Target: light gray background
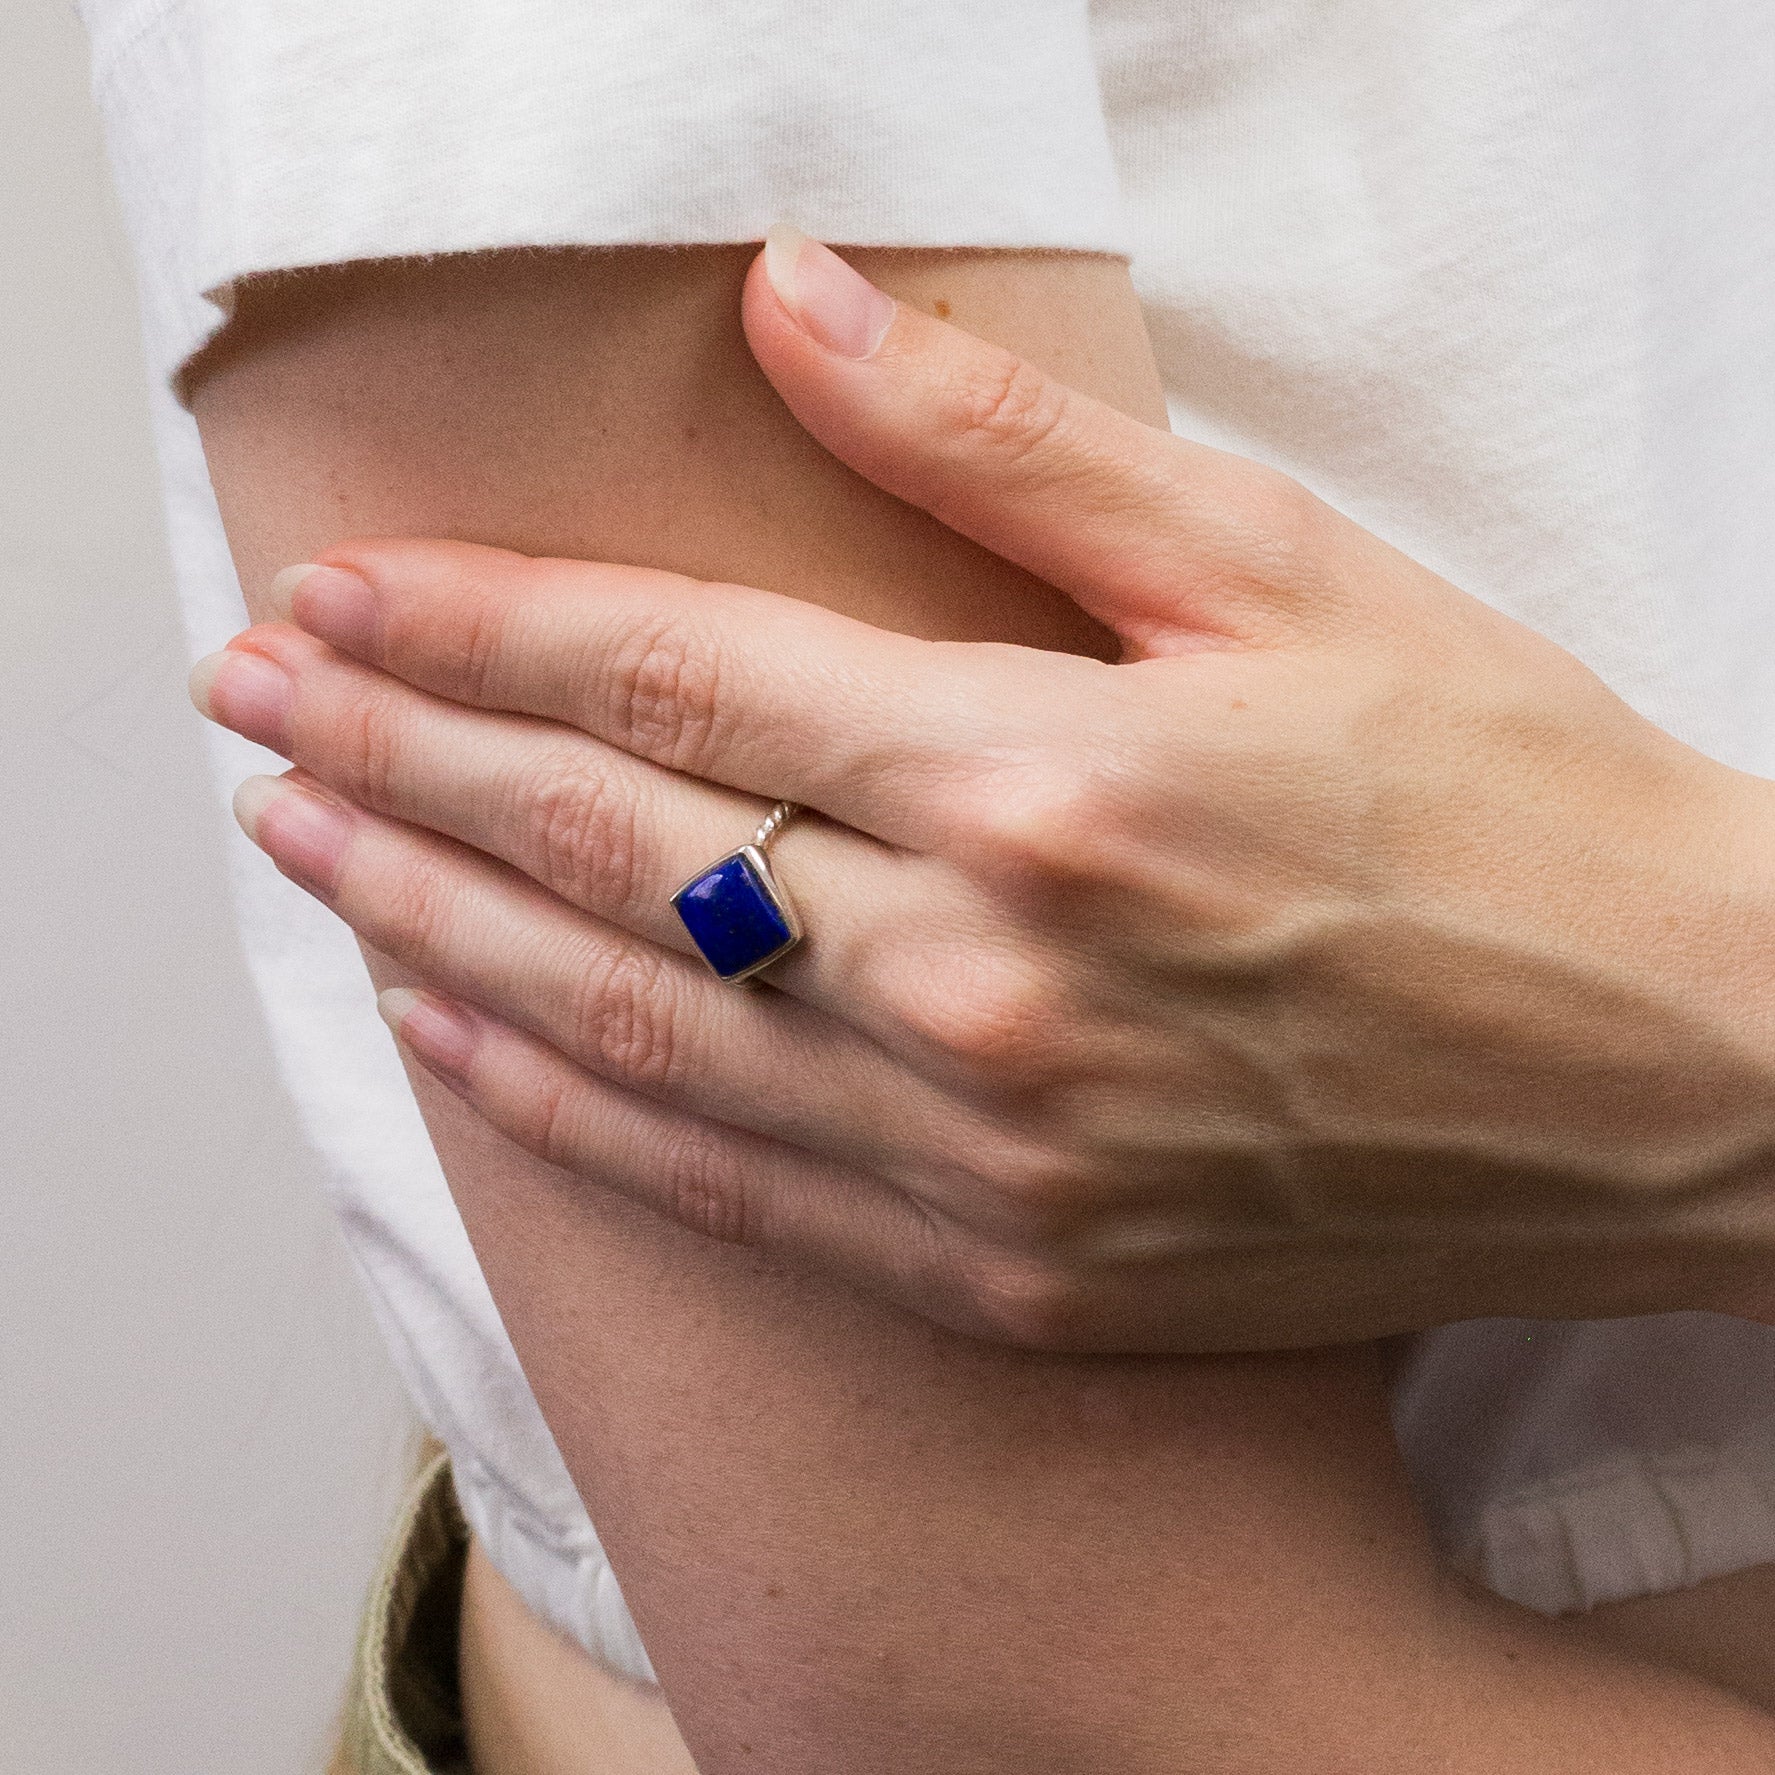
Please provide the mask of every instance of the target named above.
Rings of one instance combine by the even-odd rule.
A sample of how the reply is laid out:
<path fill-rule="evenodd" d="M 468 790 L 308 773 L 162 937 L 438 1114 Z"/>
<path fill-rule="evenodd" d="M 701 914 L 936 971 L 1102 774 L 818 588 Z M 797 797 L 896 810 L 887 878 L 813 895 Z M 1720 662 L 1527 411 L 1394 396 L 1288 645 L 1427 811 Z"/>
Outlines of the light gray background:
<path fill-rule="evenodd" d="M 320 1196 L 317 1171 L 278 1092 L 227 914 L 216 803 L 205 780 L 159 521 L 128 264 L 87 93 L 84 37 L 66 0 L 0 0 L 0 1765 L 35 1775 L 298 1775 L 323 1767 L 359 1600 L 410 1455 L 411 1424 Z"/>

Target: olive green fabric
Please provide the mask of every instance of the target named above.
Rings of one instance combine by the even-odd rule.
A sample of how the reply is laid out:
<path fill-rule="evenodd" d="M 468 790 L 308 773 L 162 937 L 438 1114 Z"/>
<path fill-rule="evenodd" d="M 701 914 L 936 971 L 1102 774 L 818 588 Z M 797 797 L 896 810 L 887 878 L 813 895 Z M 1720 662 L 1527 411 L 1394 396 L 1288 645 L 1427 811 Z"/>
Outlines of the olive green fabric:
<path fill-rule="evenodd" d="M 422 1468 L 404 1504 L 367 1603 L 355 1658 L 339 1748 L 330 1775 L 469 1775 L 457 1675 L 457 1654 L 468 1532 L 455 1494 L 447 1456 L 437 1453 Z"/>

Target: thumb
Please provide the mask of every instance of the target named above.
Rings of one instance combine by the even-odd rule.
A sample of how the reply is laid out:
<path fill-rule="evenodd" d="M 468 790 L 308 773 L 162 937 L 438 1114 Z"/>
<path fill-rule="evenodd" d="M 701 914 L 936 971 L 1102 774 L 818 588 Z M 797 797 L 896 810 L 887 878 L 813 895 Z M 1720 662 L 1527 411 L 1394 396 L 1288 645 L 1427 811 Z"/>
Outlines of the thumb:
<path fill-rule="evenodd" d="M 1290 479 L 1242 458 L 1177 439 L 1059 383 L 1015 355 L 891 299 L 829 250 L 790 227 L 777 227 L 748 274 L 743 299 L 744 328 L 758 363 L 798 420 L 827 449 L 874 483 L 1058 587 L 1124 640 L 1132 656 L 1177 652 L 1213 635 L 1242 641 L 1276 638 L 1288 572 L 1302 554 L 1293 544 L 1307 506 L 1330 515 Z"/>

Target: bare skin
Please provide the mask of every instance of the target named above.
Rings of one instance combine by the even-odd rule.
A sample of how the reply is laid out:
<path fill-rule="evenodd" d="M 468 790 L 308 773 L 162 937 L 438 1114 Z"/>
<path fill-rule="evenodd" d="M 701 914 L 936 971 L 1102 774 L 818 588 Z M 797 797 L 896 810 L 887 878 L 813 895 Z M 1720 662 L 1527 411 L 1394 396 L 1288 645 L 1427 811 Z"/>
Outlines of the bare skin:
<path fill-rule="evenodd" d="M 414 1082 L 490 1284 L 564 1455 L 610 1549 L 699 1770 L 1175 1771 L 1540 1771 L 1765 1770 L 1775 1753 L 1775 1724 L 1715 1687 L 1647 1662 L 1590 1651 L 1542 1624 L 1468 1596 L 1438 1571 L 1391 1453 L 1378 1376 L 1363 1353 L 1173 1360 L 1038 1357 L 970 1343 L 741 1249 L 710 1243 L 528 1157 L 422 1075 Z M 564 556 L 627 559 L 770 586 L 912 631 L 1101 651 L 1104 640 L 1061 598 L 851 476 L 808 443 L 752 369 L 732 320 L 745 253 L 527 256 L 292 281 L 249 300 L 227 348 L 194 371 L 193 393 L 244 585 L 351 535 L 433 534 Z M 873 273 L 1133 411 L 1155 417 L 1156 391 L 1121 268 L 1086 262 L 883 257 Z"/>
<path fill-rule="evenodd" d="M 536 1618 L 476 1546 L 471 1550 L 464 1604 L 461 1677 L 471 1753 L 480 1775 L 687 1775 L 694 1767 L 663 1695 L 612 1674 Z M 1559 1623 L 1559 1631 L 1700 1677 L 1745 1697 L 1775 1715 L 1775 1662 L 1768 1650 L 1775 1636 L 1775 1567 L 1763 1566 L 1703 1583 L 1685 1592 L 1609 1605 Z"/>
<path fill-rule="evenodd" d="M 1775 1566 L 1765 1565 L 1710 1580 L 1681 1592 L 1606 1605 L 1564 1624 L 1573 1634 L 1695 1674 L 1745 1696 L 1775 1716 Z"/>
<path fill-rule="evenodd" d="M 466 1733 L 473 1767 L 482 1775 L 696 1775 L 693 1763 L 660 1690 L 613 1675 L 533 1615 L 476 1543 L 472 1541 L 465 1576 L 460 1649 L 460 1669 Z"/>

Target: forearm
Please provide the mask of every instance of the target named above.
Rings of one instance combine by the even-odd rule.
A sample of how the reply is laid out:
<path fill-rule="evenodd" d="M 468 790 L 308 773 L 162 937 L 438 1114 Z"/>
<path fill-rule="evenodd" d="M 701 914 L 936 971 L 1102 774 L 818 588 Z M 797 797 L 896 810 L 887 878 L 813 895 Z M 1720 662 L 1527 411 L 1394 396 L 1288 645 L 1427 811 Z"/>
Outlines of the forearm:
<path fill-rule="evenodd" d="M 1442 1592 L 1394 1468 L 1374 1380 L 1354 1356 L 1170 1363 L 1045 1361 L 967 1345 L 725 1247 L 706 1244 L 530 1161 L 421 1080 L 429 1121 L 491 1286 L 566 1459 L 611 1549 L 655 1660 L 708 1775 L 765 1755 L 774 1769 L 1175 1767 L 1185 1755 L 1219 1768 L 1310 1767 L 1331 1708 L 1364 1767 L 1416 1767 L 1406 1720 L 1436 1716 L 1485 1769 L 1550 1767 L 1632 1769 L 1611 1731 L 1645 1715 L 1647 1684 L 1588 1724 L 1554 1726 L 1551 1711 L 1609 1691 L 1613 1669 L 1540 1656 L 1556 1677 L 1542 1703 L 1502 1708 L 1503 1640 Z M 859 481 L 810 444 L 749 365 L 734 317 L 742 253 L 508 259 L 317 278 L 246 303 L 230 348 L 197 371 L 197 407 L 246 586 L 351 534 L 433 533 L 570 556 L 625 559 L 761 583 L 921 633 L 1095 648 L 1100 639 L 1065 601 Z M 889 270 L 1077 383 L 1155 417 L 1156 396 L 1124 278 L 1101 264 L 952 258 Z M 1724 1705 L 1672 1684 L 1638 1734 L 1656 1746 L 1661 1722 L 1716 1737 L 1724 1769 L 1739 1728 Z M 1572 1754 L 1538 1760 L 1554 1732 L 1575 1732 Z"/>

